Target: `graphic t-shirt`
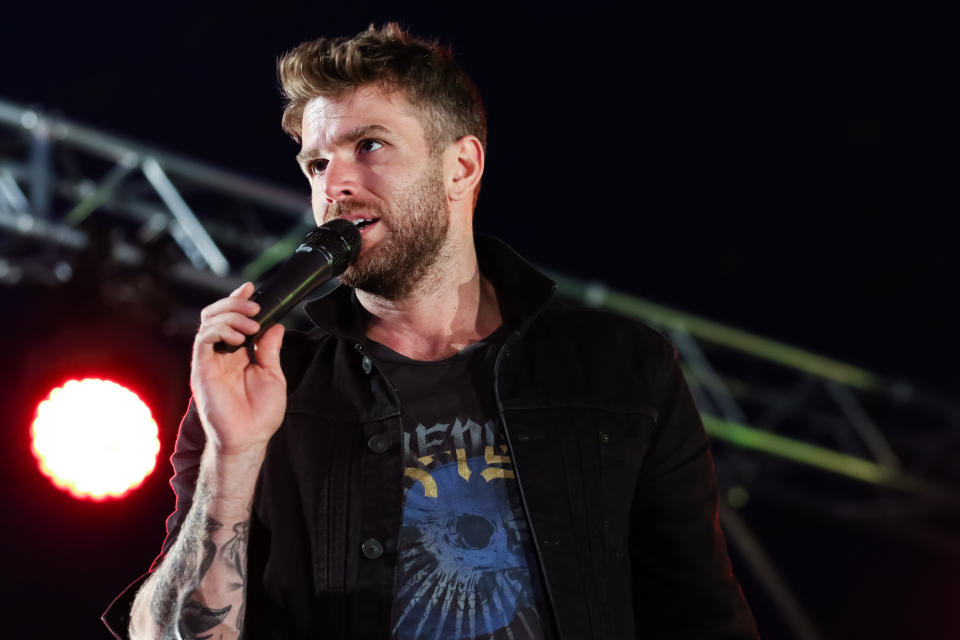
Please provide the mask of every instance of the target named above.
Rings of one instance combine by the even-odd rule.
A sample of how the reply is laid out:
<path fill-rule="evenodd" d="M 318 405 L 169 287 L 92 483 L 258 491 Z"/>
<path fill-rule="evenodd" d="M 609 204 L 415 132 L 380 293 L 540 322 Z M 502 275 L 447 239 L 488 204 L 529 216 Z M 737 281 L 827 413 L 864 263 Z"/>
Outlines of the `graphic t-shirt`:
<path fill-rule="evenodd" d="M 391 638 L 397 640 L 444 639 L 538 640 L 550 637 L 542 582 L 516 485 L 509 452 L 497 414 L 493 385 L 493 365 L 505 328 L 451 358 L 434 363 L 410 360 L 378 344 L 370 344 L 370 351 L 399 394 L 403 414 L 404 500 L 394 601 L 391 618 Z"/>

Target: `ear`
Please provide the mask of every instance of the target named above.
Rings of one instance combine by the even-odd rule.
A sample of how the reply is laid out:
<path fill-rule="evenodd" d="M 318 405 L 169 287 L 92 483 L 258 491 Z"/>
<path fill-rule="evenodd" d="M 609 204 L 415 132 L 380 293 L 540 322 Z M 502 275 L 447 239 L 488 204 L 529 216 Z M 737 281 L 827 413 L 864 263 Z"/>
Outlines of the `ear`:
<path fill-rule="evenodd" d="M 479 187 L 484 168 L 485 154 L 479 139 L 471 134 L 462 137 L 449 146 L 444 154 L 444 173 L 448 199 L 452 201 L 465 200 L 473 201 L 475 193 Z"/>

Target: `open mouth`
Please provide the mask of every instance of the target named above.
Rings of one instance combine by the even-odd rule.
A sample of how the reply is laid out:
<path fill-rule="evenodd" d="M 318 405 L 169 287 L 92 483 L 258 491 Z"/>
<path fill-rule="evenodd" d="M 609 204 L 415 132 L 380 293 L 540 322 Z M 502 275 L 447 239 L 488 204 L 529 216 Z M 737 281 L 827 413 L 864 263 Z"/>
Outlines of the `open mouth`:
<path fill-rule="evenodd" d="M 357 219 L 353 221 L 353 222 L 356 227 L 362 232 L 365 228 L 370 226 L 377 222 L 377 219 Z"/>

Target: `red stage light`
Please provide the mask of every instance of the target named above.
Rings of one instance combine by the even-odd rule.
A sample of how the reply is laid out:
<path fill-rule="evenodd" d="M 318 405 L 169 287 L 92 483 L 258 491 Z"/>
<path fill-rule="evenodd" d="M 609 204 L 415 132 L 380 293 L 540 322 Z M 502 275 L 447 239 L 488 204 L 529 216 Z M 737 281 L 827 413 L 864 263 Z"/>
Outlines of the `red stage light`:
<path fill-rule="evenodd" d="M 133 392 L 112 381 L 88 378 L 81 380 L 71 380 L 52 390 L 47 398 L 39 404 L 31 429 L 32 450 L 39 462 L 40 470 L 59 488 L 69 492 L 76 498 L 99 500 L 121 497 L 138 486 L 154 470 L 159 449 L 158 428 L 147 405 Z"/>

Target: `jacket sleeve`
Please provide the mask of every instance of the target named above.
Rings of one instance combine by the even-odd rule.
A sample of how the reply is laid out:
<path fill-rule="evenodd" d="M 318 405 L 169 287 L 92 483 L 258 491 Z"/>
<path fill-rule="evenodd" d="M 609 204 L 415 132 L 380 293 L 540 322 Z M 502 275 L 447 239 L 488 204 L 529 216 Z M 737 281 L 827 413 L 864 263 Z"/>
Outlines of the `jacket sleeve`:
<path fill-rule="evenodd" d="M 149 571 L 127 587 L 108 607 L 101 619 L 116 639 L 127 639 L 132 605 L 137 593 L 142 585 L 162 561 L 177 538 L 184 519 L 192 504 L 200 465 L 200 460 L 206 440 L 195 405 L 192 399 L 181 423 L 171 461 L 175 473 L 170 481 L 176 497 L 175 509 L 166 520 L 166 536 L 160 553 L 151 565 Z"/>
<path fill-rule="evenodd" d="M 658 419 L 637 485 L 633 506 L 630 542 L 633 574 L 633 593 L 636 622 L 644 638 L 695 638 L 754 639 L 758 637 L 755 622 L 732 570 L 718 516 L 718 488 L 708 439 L 677 360 L 674 348 L 653 380 L 658 400 Z"/>
<path fill-rule="evenodd" d="M 176 540 L 184 520 L 192 505 L 198 477 L 201 457 L 206 443 L 206 439 L 195 404 L 191 397 L 187 411 L 181 423 L 171 461 L 174 471 L 170 483 L 176 497 L 175 508 L 166 520 L 166 536 L 160 553 L 150 567 L 151 573 L 160 564 Z"/>

